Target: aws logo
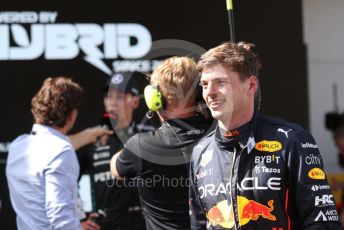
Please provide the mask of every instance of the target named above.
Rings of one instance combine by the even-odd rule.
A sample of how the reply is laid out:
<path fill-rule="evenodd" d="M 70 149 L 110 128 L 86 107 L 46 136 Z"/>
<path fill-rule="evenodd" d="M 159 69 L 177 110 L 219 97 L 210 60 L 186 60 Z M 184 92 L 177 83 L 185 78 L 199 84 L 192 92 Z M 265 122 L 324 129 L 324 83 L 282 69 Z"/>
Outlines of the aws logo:
<path fill-rule="evenodd" d="M 257 149 L 258 151 L 275 152 L 282 149 L 282 144 L 278 141 L 270 141 L 264 140 L 257 143 L 256 142 L 255 149 Z"/>
<path fill-rule="evenodd" d="M 325 179 L 325 174 L 323 170 L 319 168 L 315 168 L 311 169 L 308 173 L 309 178 L 316 179 L 320 180 Z"/>

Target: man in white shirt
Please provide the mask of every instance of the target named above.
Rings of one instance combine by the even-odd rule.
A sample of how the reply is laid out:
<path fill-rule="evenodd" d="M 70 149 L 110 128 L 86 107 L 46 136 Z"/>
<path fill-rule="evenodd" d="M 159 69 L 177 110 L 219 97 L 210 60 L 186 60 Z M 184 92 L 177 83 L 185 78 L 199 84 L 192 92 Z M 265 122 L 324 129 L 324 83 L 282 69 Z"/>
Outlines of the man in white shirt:
<path fill-rule="evenodd" d="M 67 78 L 63 77 L 47 78 L 41 88 L 32 100 L 32 113 L 35 121 L 31 133 L 22 135 L 15 139 L 10 147 L 7 161 L 6 172 L 9 187 L 11 202 L 17 215 L 17 226 L 19 230 L 34 229 L 57 229 L 70 230 L 81 229 L 76 207 L 77 191 L 77 183 L 79 172 L 79 165 L 72 145 L 69 139 L 66 135 L 73 126 L 77 116 L 79 107 L 83 99 L 83 90 L 78 84 Z"/>

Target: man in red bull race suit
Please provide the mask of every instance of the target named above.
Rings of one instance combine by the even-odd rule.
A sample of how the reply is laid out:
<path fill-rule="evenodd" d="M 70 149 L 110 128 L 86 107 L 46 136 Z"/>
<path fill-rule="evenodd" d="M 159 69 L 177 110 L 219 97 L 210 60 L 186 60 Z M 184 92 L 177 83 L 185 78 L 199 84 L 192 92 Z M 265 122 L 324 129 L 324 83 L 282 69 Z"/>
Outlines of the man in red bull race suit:
<path fill-rule="evenodd" d="M 194 147 L 191 164 L 190 208 L 191 222 L 191 229 L 265 229 L 276 230 L 299 229 L 340 229 L 334 199 L 323 168 L 323 161 L 317 146 L 311 134 L 298 125 L 280 119 L 265 116 L 257 110 L 258 86 L 258 72 L 261 66 L 258 56 L 252 49 L 255 45 L 242 42 L 236 44 L 227 42 L 204 53 L 197 65 L 202 72 L 201 83 L 203 90 L 203 96 L 214 118 L 218 120 L 218 127 Z"/>

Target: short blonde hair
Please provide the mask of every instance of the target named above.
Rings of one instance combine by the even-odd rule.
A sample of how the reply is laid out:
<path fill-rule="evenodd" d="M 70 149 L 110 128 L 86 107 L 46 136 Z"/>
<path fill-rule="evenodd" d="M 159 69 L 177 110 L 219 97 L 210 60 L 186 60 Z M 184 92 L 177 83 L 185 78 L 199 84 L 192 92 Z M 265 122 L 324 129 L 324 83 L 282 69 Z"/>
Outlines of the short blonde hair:
<path fill-rule="evenodd" d="M 177 104 L 181 102 L 195 102 L 196 96 L 196 89 L 198 84 L 199 78 L 199 71 L 197 70 L 195 61 L 193 59 L 186 57 L 178 57 L 174 56 L 165 60 L 157 66 L 150 77 L 150 81 L 152 86 L 157 86 L 163 95 L 166 104 Z"/>

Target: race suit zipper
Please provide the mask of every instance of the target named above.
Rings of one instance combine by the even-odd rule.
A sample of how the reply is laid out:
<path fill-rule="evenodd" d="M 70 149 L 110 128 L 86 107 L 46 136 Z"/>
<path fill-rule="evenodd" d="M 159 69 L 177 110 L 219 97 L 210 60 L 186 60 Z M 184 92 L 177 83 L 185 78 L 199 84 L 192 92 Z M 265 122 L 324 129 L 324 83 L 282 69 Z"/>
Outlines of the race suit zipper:
<path fill-rule="evenodd" d="M 232 186 L 231 184 L 229 193 L 230 195 L 230 199 L 232 207 L 233 214 L 234 218 L 234 229 L 237 230 L 236 217 L 234 209 L 233 196 L 232 190 Z M 236 157 L 236 149 L 234 146 L 233 160 L 232 167 L 231 165 L 231 169 L 230 182 L 231 180 L 232 175 L 233 177 L 234 168 Z"/>

